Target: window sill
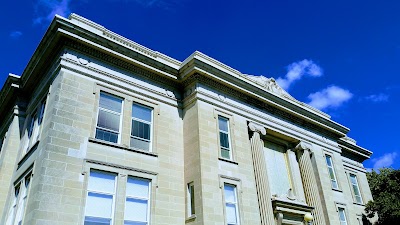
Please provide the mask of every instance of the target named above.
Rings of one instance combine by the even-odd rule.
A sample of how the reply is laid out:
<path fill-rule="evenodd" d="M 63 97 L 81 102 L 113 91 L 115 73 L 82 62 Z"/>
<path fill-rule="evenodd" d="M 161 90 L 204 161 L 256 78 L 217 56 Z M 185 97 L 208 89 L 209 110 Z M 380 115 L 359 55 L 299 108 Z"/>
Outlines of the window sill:
<path fill-rule="evenodd" d="M 360 203 L 354 202 L 352 203 L 359 206 L 363 206 L 364 208 L 365 204 L 364 203 Z"/>
<path fill-rule="evenodd" d="M 26 153 L 18 163 L 17 170 L 23 165 L 25 161 L 27 161 L 28 158 L 34 153 L 38 146 L 39 142 L 39 140 L 37 140 L 33 146 L 28 149 Z"/>
<path fill-rule="evenodd" d="M 186 218 L 185 223 L 188 223 L 194 221 L 196 219 L 196 215 L 194 214 L 195 215 L 191 215 L 191 216 Z"/>
<path fill-rule="evenodd" d="M 218 159 L 221 161 L 223 161 L 234 164 L 238 165 L 238 162 L 228 159 L 220 157 Z"/>
<path fill-rule="evenodd" d="M 158 154 L 153 152 L 150 152 L 134 148 L 130 147 L 128 147 L 118 144 L 101 140 L 93 138 L 89 138 L 89 142 L 90 142 L 98 144 L 106 145 L 108 146 L 117 148 L 129 151 L 138 153 L 155 157 L 158 157 Z"/>
<path fill-rule="evenodd" d="M 342 190 L 334 188 L 332 188 L 333 191 L 342 192 L 344 192 Z"/>

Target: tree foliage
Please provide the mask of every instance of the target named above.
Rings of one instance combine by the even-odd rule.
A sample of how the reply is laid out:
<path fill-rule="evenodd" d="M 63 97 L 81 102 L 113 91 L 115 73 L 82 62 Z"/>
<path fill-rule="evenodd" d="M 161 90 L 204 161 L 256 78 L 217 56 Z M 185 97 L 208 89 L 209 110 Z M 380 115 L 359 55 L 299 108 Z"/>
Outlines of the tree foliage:
<path fill-rule="evenodd" d="M 373 170 L 372 172 L 367 173 L 367 177 L 373 197 L 373 201 L 369 201 L 366 205 L 365 211 L 368 217 L 372 218 L 377 212 L 378 218 L 377 224 L 381 225 L 398 224 L 400 223 L 400 170 L 397 170 L 390 168 L 379 169 L 379 173 Z"/>

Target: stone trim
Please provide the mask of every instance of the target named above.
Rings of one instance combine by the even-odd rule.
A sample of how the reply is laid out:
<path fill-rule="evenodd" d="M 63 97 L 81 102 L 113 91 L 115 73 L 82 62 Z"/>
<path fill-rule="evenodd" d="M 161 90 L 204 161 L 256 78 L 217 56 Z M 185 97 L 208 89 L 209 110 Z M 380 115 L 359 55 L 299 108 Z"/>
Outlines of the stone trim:
<path fill-rule="evenodd" d="M 100 165 L 117 168 L 120 169 L 132 171 L 136 172 L 141 173 L 152 175 L 158 175 L 158 173 L 156 172 L 149 171 L 132 167 L 124 166 L 112 163 L 90 159 L 86 159 L 88 158 L 84 159 L 86 163 L 90 163 Z"/>

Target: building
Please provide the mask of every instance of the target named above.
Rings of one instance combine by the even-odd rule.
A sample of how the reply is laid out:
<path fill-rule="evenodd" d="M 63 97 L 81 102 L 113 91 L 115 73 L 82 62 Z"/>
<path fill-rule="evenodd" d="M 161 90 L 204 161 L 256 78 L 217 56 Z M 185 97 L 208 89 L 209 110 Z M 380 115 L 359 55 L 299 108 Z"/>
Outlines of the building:
<path fill-rule="evenodd" d="M 0 109 L 2 146 L 0 156 L 0 224 L 60 224 L 64 225 L 125 224 L 179 225 L 222 224 L 262 225 L 301 224 L 313 218 L 312 223 L 316 225 L 330 224 L 355 225 L 363 224 L 362 217 L 365 203 L 372 198 L 362 162 L 373 154 L 345 135 L 349 129 L 331 120 L 330 116 L 293 98 L 271 78 L 246 75 L 199 52 L 195 52 L 182 62 L 142 46 L 108 30 L 100 25 L 72 13 L 69 18 L 55 17 L 26 68 L 21 76 L 10 74 L 0 93 Z"/>

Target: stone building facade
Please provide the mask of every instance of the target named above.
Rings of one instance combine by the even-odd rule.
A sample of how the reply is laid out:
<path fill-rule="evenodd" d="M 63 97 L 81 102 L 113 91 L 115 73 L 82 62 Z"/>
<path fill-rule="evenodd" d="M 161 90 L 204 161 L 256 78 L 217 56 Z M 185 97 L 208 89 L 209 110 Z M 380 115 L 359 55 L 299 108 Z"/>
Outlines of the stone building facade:
<path fill-rule="evenodd" d="M 349 129 L 331 120 L 330 116 L 295 99 L 286 92 L 271 78 L 244 74 L 199 52 L 195 52 L 182 62 L 140 45 L 108 30 L 102 26 L 72 13 L 69 18 L 55 17 L 21 76 L 10 74 L 0 93 L 1 142 L 0 163 L 0 224 L 60 224 L 64 225 L 93 224 L 211 225 L 224 224 L 260 225 L 303 224 L 310 219 L 314 225 L 331 224 L 363 225 L 362 217 L 365 203 L 372 198 L 362 162 L 373 154 L 345 135 Z"/>

